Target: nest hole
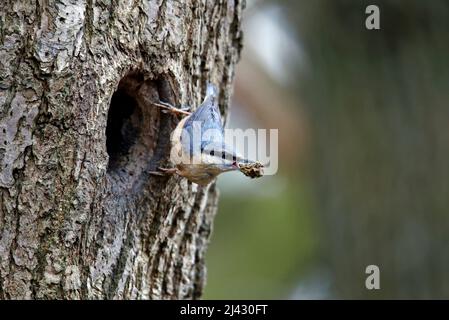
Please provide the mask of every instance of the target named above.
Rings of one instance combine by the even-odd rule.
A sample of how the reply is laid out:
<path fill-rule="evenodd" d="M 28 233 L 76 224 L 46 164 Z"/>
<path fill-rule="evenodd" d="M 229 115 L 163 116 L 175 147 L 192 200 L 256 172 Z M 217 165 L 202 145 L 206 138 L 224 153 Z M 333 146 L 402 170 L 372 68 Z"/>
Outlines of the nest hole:
<path fill-rule="evenodd" d="M 169 78 L 165 75 L 157 79 L 145 79 L 144 74 L 140 72 L 130 72 L 120 80 L 117 89 L 112 96 L 107 120 L 106 133 L 106 149 L 109 157 L 108 168 L 109 175 L 118 181 L 127 183 L 139 177 L 145 172 L 154 170 L 157 166 L 159 161 L 164 158 L 169 150 L 169 120 L 166 115 L 161 113 L 160 109 L 151 102 L 166 101 L 174 104 Z"/>
<path fill-rule="evenodd" d="M 129 152 L 130 149 L 136 142 L 140 133 L 141 127 L 141 111 L 134 97 L 130 96 L 125 90 L 117 90 L 112 97 L 108 117 L 106 133 L 106 142 L 107 152 L 109 156 L 109 163 L 108 168 L 111 170 L 118 165 Z"/>

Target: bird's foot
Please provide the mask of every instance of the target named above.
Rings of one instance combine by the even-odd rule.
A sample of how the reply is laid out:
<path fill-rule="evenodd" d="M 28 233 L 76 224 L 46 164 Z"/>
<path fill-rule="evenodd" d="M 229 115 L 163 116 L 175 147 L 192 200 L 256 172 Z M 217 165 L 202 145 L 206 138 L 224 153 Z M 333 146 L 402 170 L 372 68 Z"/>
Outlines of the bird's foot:
<path fill-rule="evenodd" d="M 160 171 L 150 171 L 149 173 L 153 175 L 163 176 L 177 174 L 178 172 L 176 168 L 166 168 L 158 167 L 157 169 Z"/>
<path fill-rule="evenodd" d="M 177 108 L 172 105 L 169 103 L 164 102 L 160 101 L 161 102 L 153 102 L 153 106 L 154 105 L 160 108 L 166 113 L 179 114 L 188 115 L 192 114 L 188 111 L 190 109 L 187 107 Z"/>

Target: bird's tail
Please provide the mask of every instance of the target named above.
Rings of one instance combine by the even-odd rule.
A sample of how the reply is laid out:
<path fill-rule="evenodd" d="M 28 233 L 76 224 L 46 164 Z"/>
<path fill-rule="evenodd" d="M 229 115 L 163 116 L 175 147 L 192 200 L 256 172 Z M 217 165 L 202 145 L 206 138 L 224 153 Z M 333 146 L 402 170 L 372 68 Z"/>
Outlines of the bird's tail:
<path fill-rule="evenodd" d="M 211 97 L 216 98 L 218 94 L 218 92 L 217 87 L 213 84 L 209 82 L 207 84 L 206 93 L 206 97 Z"/>

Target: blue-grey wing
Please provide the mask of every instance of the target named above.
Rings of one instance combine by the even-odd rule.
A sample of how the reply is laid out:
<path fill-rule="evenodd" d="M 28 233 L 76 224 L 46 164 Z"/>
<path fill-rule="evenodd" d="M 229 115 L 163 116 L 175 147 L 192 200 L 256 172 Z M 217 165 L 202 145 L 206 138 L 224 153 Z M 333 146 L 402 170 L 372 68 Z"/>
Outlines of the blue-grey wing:
<path fill-rule="evenodd" d="M 218 106 L 217 90 L 212 84 L 208 84 L 206 97 L 202 104 L 189 116 L 184 125 L 184 130 L 183 146 L 185 150 L 189 150 L 191 154 L 199 151 L 194 149 L 194 146 L 200 146 L 200 150 L 204 150 L 204 148 L 211 144 L 221 143 L 224 139 L 223 132 L 223 127 L 221 117 Z"/>
<path fill-rule="evenodd" d="M 218 99 L 217 90 L 214 85 L 210 84 L 207 85 L 206 96 L 203 102 L 197 109 L 189 118 L 186 122 L 186 125 L 192 125 L 193 121 L 201 122 L 202 127 L 204 126 L 206 129 L 211 128 L 215 128 L 223 130 L 222 124 L 221 117 L 218 106 Z"/>

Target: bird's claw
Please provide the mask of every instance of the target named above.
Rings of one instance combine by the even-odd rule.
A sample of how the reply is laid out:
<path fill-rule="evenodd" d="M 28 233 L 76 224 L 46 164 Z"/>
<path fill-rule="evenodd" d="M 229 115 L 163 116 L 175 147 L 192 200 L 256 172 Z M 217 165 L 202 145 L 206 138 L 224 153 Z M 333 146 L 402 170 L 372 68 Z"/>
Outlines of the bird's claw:
<path fill-rule="evenodd" d="M 170 174 L 175 174 L 177 173 L 177 169 L 175 168 L 166 168 L 158 167 L 157 169 L 160 171 L 150 171 L 149 173 L 153 175 L 161 176 L 172 175 Z"/>
<path fill-rule="evenodd" d="M 172 105 L 169 103 L 164 102 L 160 101 L 161 102 L 153 102 L 153 106 L 154 105 L 162 109 L 162 112 L 167 113 L 178 114 L 189 115 L 191 114 L 188 110 L 190 109 L 187 107 L 177 108 Z"/>
<path fill-rule="evenodd" d="M 166 175 L 162 173 L 157 171 L 149 171 L 149 174 L 154 175 L 160 176 L 164 176 Z"/>

